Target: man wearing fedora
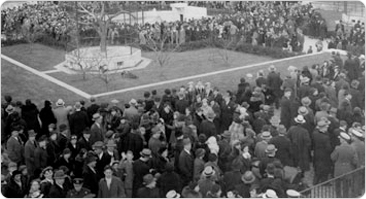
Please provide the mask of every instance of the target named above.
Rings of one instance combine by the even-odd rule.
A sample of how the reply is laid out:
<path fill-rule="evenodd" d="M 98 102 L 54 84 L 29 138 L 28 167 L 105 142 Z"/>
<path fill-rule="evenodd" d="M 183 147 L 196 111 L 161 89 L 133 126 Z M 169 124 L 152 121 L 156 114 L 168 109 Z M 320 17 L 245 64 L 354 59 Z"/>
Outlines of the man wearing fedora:
<path fill-rule="evenodd" d="M 90 134 L 91 134 L 90 139 L 90 143 L 92 146 L 95 142 L 100 141 L 104 142 L 105 130 L 103 126 L 102 127 L 103 115 L 102 117 L 99 113 L 95 113 L 94 115 L 93 113 L 93 117 L 92 119 L 94 122 L 90 129 Z"/>
<path fill-rule="evenodd" d="M 54 183 L 51 187 L 48 196 L 50 198 L 66 198 L 67 192 L 69 191 L 67 187 L 66 187 L 64 183 L 65 183 L 65 178 L 67 177 L 64 172 L 64 171 L 60 169 L 60 170 L 55 171 L 53 178 L 54 178 Z"/>
<path fill-rule="evenodd" d="M 276 161 L 280 161 L 275 157 L 276 155 L 277 149 L 275 145 L 271 144 L 268 144 L 266 150 L 265 149 L 266 155 L 266 157 L 265 157 L 260 161 L 259 165 L 259 169 L 261 176 L 264 176 L 265 172 L 266 169 L 268 164 L 271 163 L 275 162 Z"/>
<path fill-rule="evenodd" d="M 132 197 L 136 197 L 137 196 L 137 192 L 139 188 L 143 187 L 143 185 L 144 179 L 143 181 L 144 176 L 150 173 L 151 167 L 151 162 L 149 161 L 151 157 L 151 150 L 146 148 L 142 150 L 140 154 L 141 156 L 138 160 L 134 161 L 133 166 L 133 171 L 134 175 L 133 184 Z"/>
<path fill-rule="evenodd" d="M 23 132 L 23 127 L 20 125 L 16 124 L 12 126 L 11 137 L 7 140 L 6 145 L 8 155 L 10 160 L 18 164 L 22 163 L 24 159 L 23 155 L 24 153 L 24 149 L 23 142 L 19 136 L 19 134 Z"/>
<path fill-rule="evenodd" d="M 351 141 L 351 137 L 346 133 L 345 132 L 341 132 L 339 137 L 340 141 L 341 144 L 334 149 L 334 150 L 331 154 L 331 158 L 334 163 L 334 177 L 337 177 L 352 171 L 353 170 L 357 167 L 358 159 L 358 157 L 355 151 L 349 143 Z M 342 190 L 341 183 L 340 181 L 336 181 L 336 197 L 343 198 L 341 197 L 346 197 L 348 196 L 342 194 Z"/>
<path fill-rule="evenodd" d="M 302 125 L 306 122 L 303 116 L 302 115 L 298 115 L 295 119 L 296 125 L 292 126 L 291 127 L 288 131 L 288 136 L 292 144 L 292 148 L 293 154 L 297 154 L 293 156 L 294 160 L 294 166 L 300 168 L 302 172 L 308 171 L 310 168 L 310 157 L 311 141 L 309 133 Z"/>
<path fill-rule="evenodd" d="M 247 171 L 242 175 L 241 176 L 241 182 L 235 185 L 235 189 L 242 198 L 251 198 L 250 192 L 251 186 L 255 181 L 256 179 L 252 171 Z"/>
<path fill-rule="evenodd" d="M 28 140 L 25 145 L 24 149 L 24 153 L 25 163 L 27 167 L 28 171 L 29 176 L 33 176 L 34 170 L 36 169 L 35 164 L 35 151 L 38 146 L 38 144 L 35 139 L 36 138 L 36 134 L 34 130 L 30 130 L 29 132 L 28 130 Z"/>
<path fill-rule="evenodd" d="M 102 175 L 103 178 L 104 174 L 103 176 L 104 167 L 110 164 L 111 162 L 112 157 L 107 153 L 104 151 L 104 147 L 105 147 L 104 143 L 100 141 L 98 141 L 94 143 L 93 146 L 92 145 L 94 151 L 97 156 L 98 160 L 97 158 L 96 170 Z"/>
<path fill-rule="evenodd" d="M 69 110 L 65 107 L 65 103 L 62 99 L 58 99 L 55 105 L 57 106 L 52 110 L 57 122 L 56 123 L 56 127 L 58 131 L 61 124 L 65 124 L 69 129 L 69 123 L 68 118 Z"/>
<path fill-rule="evenodd" d="M 262 140 L 261 141 L 256 143 L 254 151 L 255 156 L 260 160 L 261 160 L 266 157 L 266 153 L 265 151 L 267 148 L 269 142 L 272 138 L 272 136 L 270 132 L 269 131 L 265 131 L 261 133 L 261 136 Z"/>
<path fill-rule="evenodd" d="M 269 87 L 273 92 L 275 97 L 274 100 L 277 109 L 279 106 L 279 99 L 282 95 L 281 86 L 283 82 L 283 81 L 281 78 L 279 73 L 275 71 L 277 70 L 275 66 L 273 65 L 272 64 L 269 68 L 269 73 L 267 76 L 267 82 Z"/>
<path fill-rule="evenodd" d="M 202 177 L 198 182 L 199 189 L 200 193 L 204 196 L 206 196 L 206 195 L 216 183 L 215 180 L 216 178 L 214 177 L 215 173 L 215 171 L 213 167 L 211 166 L 206 166 L 202 173 Z"/>
<path fill-rule="evenodd" d="M 139 198 L 158 198 L 162 197 L 160 194 L 159 188 L 156 187 L 156 181 L 155 177 L 151 174 L 147 174 L 143 176 L 143 182 L 144 186 L 138 189 L 137 194 L 136 196 Z"/>
<path fill-rule="evenodd" d="M 287 131 L 284 125 L 279 125 L 277 128 L 278 135 L 273 137 L 270 141 L 269 144 L 273 144 L 277 150 L 275 157 L 279 159 L 283 165 L 284 166 L 293 166 L 293 160 L 292 156 L 295 154 L 293 154 L 291 142 L 287 136 Z"/>
<path fill-rule="evenodd" d="M 203 121 L 202 122 L 199 127 L 199 132 L 200 134 L 204 134 L 208 137 L 215 136 L 217 135 L 217 130 L 215 125 L 213 121 L 215 117 L 215 113 L 211 110 L 209 110 L 207 114 L 207 119 Z"/>
<path fill-rule="evenodd" d="M 92 144 L 90 142 L 91 133 L 89 128 L 87 127 L 83 130 L 82 135 L 82 136 L 78 139 L 77 144 L 80 148 L 80 149 L 84 148 L 88 151 L 92 150 Z"/>
<path fill-rule="evenodd" d="M 289 129 L 291 125 L 291 119 L 292 115 L 291 106 L 291 100 L 292 90 L 291 88 L 287 88 L 284 90 L 284 94 L 280 102 L 281 111 L 280 114 L 280 124 L 282 124 L 287 128 L 285 129 Z"/>

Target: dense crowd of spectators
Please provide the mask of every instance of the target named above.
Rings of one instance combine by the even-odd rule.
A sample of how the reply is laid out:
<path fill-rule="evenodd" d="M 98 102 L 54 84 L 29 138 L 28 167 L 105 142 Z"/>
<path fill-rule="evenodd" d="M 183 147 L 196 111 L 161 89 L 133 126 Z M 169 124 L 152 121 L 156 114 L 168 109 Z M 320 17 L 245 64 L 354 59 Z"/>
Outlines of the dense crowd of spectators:
<path fill-rule="evenodd" d="M 140 28 L 139 38 L 141 44 L 145 44 L 147 39 L 153 39 L 158 40 L 166 36 L 168 42 L 177 43 L 182 43 L 190 41 L 194 41 L 211 38 L 233 38 L 239 41 L 256 45 L 263 45 L 269 47 L 275 47 L 284 48 L 290 51 L 302 51 L 304 42 L 304 36 L 300 28 L 312 12 L 310 12 L 312 6 L 297 4 L 299 3 L 280 4 L 272 2 L 241 2 L 236 5 L 238 10 L 236 13 L 230 14 L 219 15 L 211 17 L 193 20 L 172 22 L 166 22 L 151 24 L 146 24 Z"/>
<path fill-rule="evenodd" d="M 365 28 L 364 23 L 360 24 L 362 23 L 358 20 L 353 27 L 352 26 L 350 30 L 345 29 L 345 26 L 341 19 L 337 24 L 335 29 L 336 35 L 331 37 L 327 47 L 330 49 L 337 49 L 348 50 L 347 47 L 350 46 L 357 46 L 364 47 L 365 45 Z"/>
<path fill-rule="evenodd" d="M 71 26 L 71 22 L 67 13 L 64 9 L 50 1 L 42 1 L 35 4 L 23 4 L 16 7 L 4 9 L 1 10 L 1 30 L 2 36 L 5 36 L 7 38 L 20 39 L 26 36 L 29 32 L 37 32 L 50 35 L 55 38 L 59 39 L 66 36 Z"/>
<path fill-rule="evenodd" d="M 164 94 L 160 95 L 156 90 L 144 92 L 142 99 L 132 99 L 125 105 L 115 99 L 110 102 L 98 102 L 92 97 L 89 104 L 84 101 L 78 101 L 72 106 L 66 106 L 62 98 L 53 103 L 48 100 L 44 100 L 44 107 L 40 109 L 28 98 L 24 104 L 20 101 L 14 102 L 11 96 L 4 96 L 5 100 L 2 104 L 2 163 L 2 194 L 8 198 L 39 197 L 64 198 L 69 197 L 136 197 L 145 198 L 168 197 L 265 197 L 269 198 L 297 196 L 311 184 L 317 184 L 364 166 L 365 162 L 364 129 L 365 80 L 364 73 L 364 58 L 350 55 L 344 62 L 338 53 L 334 53 L 332 59 L 321 65 L 299 68 L 290 66 L 283 79 L 272 64 L 267 71 L 259 70 L 256 78 L 249 81 L 245 80 L 254 76 L 250 74 L 241 79 L 236 91 L 223 91 L 219 89 L 220 85 L 212 85 L 208 82 L 191 82 L 178 88 L 164 90 Z M 312 166 L 314 170 L 314 180 L 309 185 L 304 177 Z M 274 123 L 273 116 L 279 110 L 279 124 Z M 340 187 L 336 187 L 338 197 L 343 197 Z"/>

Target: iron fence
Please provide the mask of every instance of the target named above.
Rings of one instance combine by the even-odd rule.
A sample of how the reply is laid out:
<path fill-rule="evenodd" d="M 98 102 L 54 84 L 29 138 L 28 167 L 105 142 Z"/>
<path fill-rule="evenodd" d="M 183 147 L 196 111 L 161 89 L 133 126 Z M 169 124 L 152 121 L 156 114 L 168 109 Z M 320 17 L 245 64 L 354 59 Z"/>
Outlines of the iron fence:
<path fill-rule="evenodd" d="M 365 188 L 365 167 L 362 167 L 342 175 L 324 182 L 302 191 L 301 194 L 303 198 L 355 198 L 360 197 L 364 194 Z"/>

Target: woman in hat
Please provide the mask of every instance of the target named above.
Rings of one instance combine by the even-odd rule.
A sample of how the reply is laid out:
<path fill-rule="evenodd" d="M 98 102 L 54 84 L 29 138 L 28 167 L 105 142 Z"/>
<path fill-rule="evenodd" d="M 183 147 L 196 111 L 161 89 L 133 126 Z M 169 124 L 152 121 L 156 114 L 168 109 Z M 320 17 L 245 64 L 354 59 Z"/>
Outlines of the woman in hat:
<path fill-rule="evenodd" d="M 73 160 L 71 158 L 71 152 L 69 148 L 65 148 L 67 149 L 64 149 L 62 154 L 60 158 L 57 160 L 56 164 L 55 164 L 58 169 L 61 166 L 66 166 L 68 168 L 69 172 L 73 171 Z"/>

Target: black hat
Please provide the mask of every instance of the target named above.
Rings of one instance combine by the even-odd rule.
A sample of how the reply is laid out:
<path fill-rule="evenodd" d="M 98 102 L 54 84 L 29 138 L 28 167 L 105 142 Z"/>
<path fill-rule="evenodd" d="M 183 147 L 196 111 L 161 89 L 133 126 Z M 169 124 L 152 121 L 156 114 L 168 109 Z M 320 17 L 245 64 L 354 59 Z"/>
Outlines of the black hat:
<path fill-rule="evenodd" d="M 16 170 L 12 172 L 12 176 L 15 177 L 17 175 L 21 175 L 21 171 L 20 170 Z"/>
<path fill-rule="evenodd" d="M 84 181 L 83 178 L 74 178 L 73 181 L 74 184 L 83 184 Z"/>

